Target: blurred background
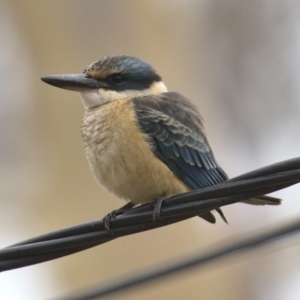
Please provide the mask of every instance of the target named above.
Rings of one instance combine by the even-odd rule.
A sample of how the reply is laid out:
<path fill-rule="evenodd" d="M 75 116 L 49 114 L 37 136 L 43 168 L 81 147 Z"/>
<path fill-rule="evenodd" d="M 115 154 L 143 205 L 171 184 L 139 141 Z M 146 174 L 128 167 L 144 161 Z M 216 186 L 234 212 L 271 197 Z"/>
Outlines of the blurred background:
<path fill-rule="evenodd" d="M 80 72 L 90 63 L 106 55 L 127 54 L 137 56 L 151 63 L 162 76 L 169 89 L 181 92 L 197 104 L 204 119 L 210 142 L 218 161 L 231 177 L 279 161 L 299 156 L 300 100 L 300 9 L 298 0 L 202 1 L 163 0 L 157 1 L 122 0 L 82 1 L 77 0 L 27 1 L 0 0 L 0 125 L 0 246 L 3 247 L 51 231 L 100 218 L 124 204 L 107 194 L 96 185 L 84 156 L 80 127 L 83 107 L 77 94 L 54 88 L 39 81 L 42 75 Z M 232 241 L 254 230 L 259 230 L 300 216 L 299 185 L 274 194 L 285 199 L 280 207 L 255 207 L 243 204 L 232 205 L 223 209 L 230 225 L 223 223 L 218 216 L 217 224 L 213 226 L 196 218 L 169 227 L 119 239 L 84 252 L 46 263 L 2 273 L 0 281 L 0 299 L 51 299 L 82 289 L 105 283 L 140 270 L 154 267 L 208 249 L 219 243 Z M 300 264 L 299 260 L 300 236 L 278 244 L 213 263 L 202 269 L 189 272 L 119 294 L 112 299 L 272 299 L 300 299 Z"/>

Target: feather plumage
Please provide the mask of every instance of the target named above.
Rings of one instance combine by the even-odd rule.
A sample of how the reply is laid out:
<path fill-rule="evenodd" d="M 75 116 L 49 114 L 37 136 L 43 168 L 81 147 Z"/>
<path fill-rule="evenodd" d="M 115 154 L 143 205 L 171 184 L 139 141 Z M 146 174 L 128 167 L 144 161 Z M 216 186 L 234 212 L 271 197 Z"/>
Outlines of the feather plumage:
<path fill-rule="evenodd" d="M 199 189 L 217 184 L 227 179 L 227 175 L 220 167 L 214 157 L 206 137 L 203 127 L 201 118 L 196 109 L 191 102 L 179 94 L 175 93 L 161 93 L 163 94 L 140 97 L 133 99 L 135 107 L 137 122 L 140 129 L 148 135 L 154 153 L 160 159 L 183 181 L 193 189 Z"/>

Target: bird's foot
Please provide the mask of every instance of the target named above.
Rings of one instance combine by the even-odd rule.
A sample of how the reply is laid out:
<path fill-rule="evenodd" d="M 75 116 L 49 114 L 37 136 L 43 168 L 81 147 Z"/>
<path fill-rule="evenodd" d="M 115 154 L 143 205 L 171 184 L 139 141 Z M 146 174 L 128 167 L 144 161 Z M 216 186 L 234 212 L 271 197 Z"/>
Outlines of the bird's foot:
<path fill-rule="evenodd" d="M 111 223 L 111 219 L 112 219 L 121 214 L 125 211 L 131 209 L 134 205 L 133 203 L 129 202 L 127 204 L 116 210 L 114 210 L 108 214 L 103 218 L 103 224 L 106 230 L 110 232 L 111 232 L 110 227 Z"/>
<path fill-rule="evenodd" d="M 116 217 L 118 214 L 118 210 L 113 210 L 113 211 L 107 214 L 103 219 L 103 224 L 106 230 L 110 232 L 111 232 L 110 227 L 111 223 L 111 219 Z"/>
<path fill-rule="evenodd" d="M 161 210 L 162 204 L 165 199 L 165 197 L 163 196 L 159 196 L 159 197 L 151 201 L 150 205 L 152 206 L 150 207 L 154 207 L 153 216 L 153 221 L 155 222 L 157 220 L 161 219 Z"/>

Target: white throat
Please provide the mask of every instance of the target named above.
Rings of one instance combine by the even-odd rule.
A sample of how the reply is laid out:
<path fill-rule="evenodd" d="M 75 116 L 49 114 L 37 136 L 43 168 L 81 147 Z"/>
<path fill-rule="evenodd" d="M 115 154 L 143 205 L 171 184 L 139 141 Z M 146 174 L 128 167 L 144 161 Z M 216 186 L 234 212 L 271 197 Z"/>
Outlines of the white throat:
<path fill-rule="evenodd" d="M 118 100 L 129 97 L 136 97 L 154 94 L 158 94 L 163 93 L 168 91 L 164 83 L 161 81 L 159 82 L 154 82 L 148 89 L 140 90 L 128 90 L 117 92 L 118 91 L 100 89 L 98 90 L 92 90 L 84 91 L 79 93 L 83 103 L 85 109 L 87 109 L 102 105 L 108 102 L 112 102 L 113 101 Z"/>

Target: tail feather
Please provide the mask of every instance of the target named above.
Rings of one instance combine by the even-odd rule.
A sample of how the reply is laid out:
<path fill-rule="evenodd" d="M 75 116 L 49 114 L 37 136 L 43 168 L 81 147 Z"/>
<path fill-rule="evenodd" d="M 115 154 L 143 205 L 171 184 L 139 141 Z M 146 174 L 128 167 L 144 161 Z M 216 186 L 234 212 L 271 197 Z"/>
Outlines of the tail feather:
<path fill-rule="evenodd" d="M 242 201 L 242 203 L 244 203 L 254 205 L 280 205 L 281 203 L 281 199 L 269 196 L 263 195 L 265 196 L 261 196 Z M 206 212 L 204 213 L 199 215 L 199 216 L 210 223 L 214 224 L 216 221 L 215 217 L 214 216 L 211 212 Z M 225 223 L 226 221 L 227 225 L 228 223 L 223 213 L 220 208 L 216 208 L 218 209 L 215 209 L 219 214 Z"/>
<path fill-rule="evenodd" d="M 244 203 L 254 205 L 280 205 L 282 200 L 278 198 L 273 197 L 264 195 L 265 196 L 261 196 L 242 201 Z"/>
<path fill-rule="evenodd" d="M 215 217 L 214 216 L 211 212 L 206 212 L 201 214 L 198 216 L 209 222 L 210 223 L 214 224 L 216 221 Z M 228 224 L 228 222 L 225 216 L 220 208 L 216 208 L 215 210 L 217 211 L 223 220 L 224 222 Z"/>
<path fill-rule="evenodd" d="M 214 216 L 211 212 L 206 212 L 199 215 L 199 217 L 203 219 L 212 224 L 213 224 L 217 221 L 216 220 Z"/>

